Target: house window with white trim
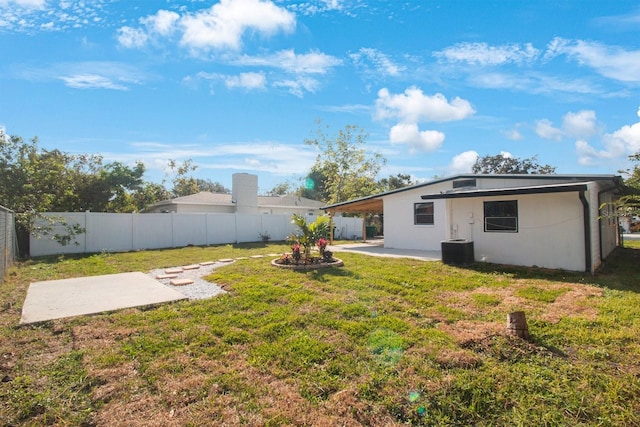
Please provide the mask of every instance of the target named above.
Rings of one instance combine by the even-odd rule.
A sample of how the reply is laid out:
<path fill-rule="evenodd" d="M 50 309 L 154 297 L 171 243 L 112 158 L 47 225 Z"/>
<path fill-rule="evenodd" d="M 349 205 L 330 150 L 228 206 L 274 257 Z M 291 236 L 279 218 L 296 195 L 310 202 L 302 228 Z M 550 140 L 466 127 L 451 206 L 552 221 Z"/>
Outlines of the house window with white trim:
<path fill-rule="evenodd" d="M 484 232 L 518 232 L 518 211 L 517 200 L 511 200 L 507 201 L 484 201 Z"/>
<path fill-rule="evenodd" d="M 414 225 L 434 225 L 434 202 L 426 202 L 424 203 L 414 203 Z"/>

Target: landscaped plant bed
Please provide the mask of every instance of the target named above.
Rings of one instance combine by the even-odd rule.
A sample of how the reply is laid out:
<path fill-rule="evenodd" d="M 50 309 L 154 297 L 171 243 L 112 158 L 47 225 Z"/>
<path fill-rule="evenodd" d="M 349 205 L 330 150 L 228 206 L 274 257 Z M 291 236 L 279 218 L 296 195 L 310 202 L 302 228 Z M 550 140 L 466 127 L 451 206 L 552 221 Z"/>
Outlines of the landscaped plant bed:
<path fill-rule="evenodd" d="M 299 263 L 289 263 L 283 262 L 281 258 L 274 259 L 271 261 L 271 265 L 280 268 L 295 270 L 310 270 L 326 268 L 331 267 L 340 267 L 344 265 L 343 261 L 337 258 L 333 258 L 330 260 L 326 260 L 318 258 L 314 259 L 309 262 L 300 261 Z"/>

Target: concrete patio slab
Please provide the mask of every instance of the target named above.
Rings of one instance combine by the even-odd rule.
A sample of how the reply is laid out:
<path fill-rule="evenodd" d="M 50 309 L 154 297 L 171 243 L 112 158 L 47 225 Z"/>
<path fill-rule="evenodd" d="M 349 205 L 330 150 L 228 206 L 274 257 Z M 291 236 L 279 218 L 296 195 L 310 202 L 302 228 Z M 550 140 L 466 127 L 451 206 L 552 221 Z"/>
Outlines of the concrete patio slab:
<path fill-rule="evenodd" d="M 22 311 L 21 324 L 26 324 L 74 316 L 99 313 L 126 308 L 151 305 L 187 299 L 185 295 L 164 285 L 141 272 L 117 274 L 37 282 L 30 284 Z"/>
<path fill-rule="evenodd" d="M 438 261 L 442 259 L 440 251 L 431 251 L 404 249 L 384 248 L 384 240 L 378 239 L 370 242 L 346 244 L 330 246 L 326 248 L 334 252 L 352 252 L 373 256 L 399 258 L 407 258 L 416 259 L 424 261 Z"/>

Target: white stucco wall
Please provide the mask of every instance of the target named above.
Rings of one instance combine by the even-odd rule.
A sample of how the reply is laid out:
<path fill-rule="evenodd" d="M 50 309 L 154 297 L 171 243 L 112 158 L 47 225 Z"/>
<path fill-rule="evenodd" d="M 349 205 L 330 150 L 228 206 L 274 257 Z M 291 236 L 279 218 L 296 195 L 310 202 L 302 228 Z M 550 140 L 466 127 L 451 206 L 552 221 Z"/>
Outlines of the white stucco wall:
<path fill-rule="evenodd" d="M 215 205 L 207 204 L 185 203 L 181 203 L 172 206 L 176 206 L 176 212 L 179 213 L 236 213 L 235 205 Z"/>
<path fill-rule="evenodd" d="M 583 206 L 576 191 L 569 193 L 559 193 L 460 199 L 450 199 L 450 211 L 451 227 L 458 230 L 457 237 L 474 240 L 475 261 L 482 261 L 507 264 L 584 271 L 585 265 L 584 223 Z M 497 201 L 500 200 L 518 200 L 518 232 L 484 232 L 484 201 Z"/>
<path fill-rule="evenodd" d="M 434 225 L 414 225 L 414 203 L 425 203 L 420 196 L 430 193 L 437 193 L 451 188 L 451 182 L 430 186 L 427 190 L 420 188 L 389 195 L 383 198 L 384 208 L 384 247 L 423 250 L 440 250 L 440 242 L 446 238 L 447 223 L 445 213 L 445 200 L 434 200 Z"/>

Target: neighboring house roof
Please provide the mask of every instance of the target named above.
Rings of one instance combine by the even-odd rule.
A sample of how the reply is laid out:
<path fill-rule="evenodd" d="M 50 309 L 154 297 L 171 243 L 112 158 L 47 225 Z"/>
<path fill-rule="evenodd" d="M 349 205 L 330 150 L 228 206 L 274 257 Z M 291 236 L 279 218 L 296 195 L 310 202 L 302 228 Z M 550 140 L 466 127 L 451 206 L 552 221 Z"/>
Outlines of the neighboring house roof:
<path fill-rule="evenodd" d="M 175 198 L 161 202 L 159 203 L 165 203 L 169 202 L 174 203 L 205 204 L 232 204 L 232 195 L 227 193 L 214 193 L 205 191 L 194 194 Z"/>
<path fill-rule="evenodd" d="M 225 193 L 214 193 L 205 191 L 194 194 L 175 198 L 159 202 L 149 207 L 151 208 L 161 206 L 181 204 L 216 205 L 225 205 L 229 206 L 234 205 L 231 194 Z M 293 195 L 285 195 L 283 196 L 258 196 L 258 207 L 264 207 L 268 206 L 277 207 L 288 207 L 315 208 L 319 209 L 324 206 L 324 202 L 317 201 Z"/>
<path fill-rule="evenodd" d="M 321 209 L 325 204 L 324 202 L 314 200 L 289 194 L 290 195 L 274 196 L 258 196 L 258 206 L 281 206 L 279 207 L 293 206 L 315 208 Z"/>
<path fill-rule="evenodd" d="M 345 202 L 328 205 L 323 207 L 324 211 L 363 213 L 383 213 L 383 197 L 390 195 L 425 187 L 449 181 L 453 181 L 463 179 L 515 179 L 538 180 L 542 181 L 549 180 L 562 180 L 568 183 L 574 183 L 595 181 L 602 180 L 610 180 L 619 185 L 622 177 L 614 175 L 571 175 L 549 174 L 462 174 L 426 182 L 389 191 Z M 456 190 L 456 193 L 466 194 L 458 197 L 470 197 L 469 192 L 474 190 L 462 190 Z M 504 187 L 500 187 L 495 190 L 504 189 Z M 490 191 L 486 189 L 476 191 Z M 561 184 L 553 184 L 557 186 Z"/>

